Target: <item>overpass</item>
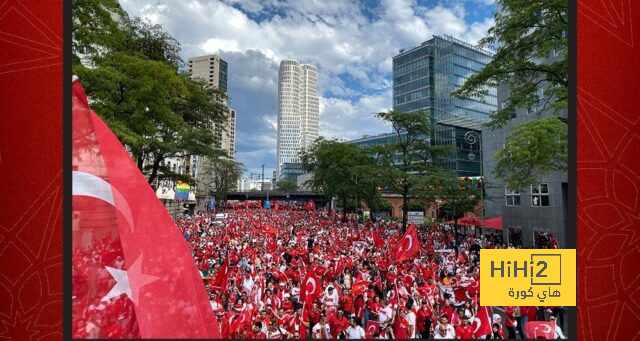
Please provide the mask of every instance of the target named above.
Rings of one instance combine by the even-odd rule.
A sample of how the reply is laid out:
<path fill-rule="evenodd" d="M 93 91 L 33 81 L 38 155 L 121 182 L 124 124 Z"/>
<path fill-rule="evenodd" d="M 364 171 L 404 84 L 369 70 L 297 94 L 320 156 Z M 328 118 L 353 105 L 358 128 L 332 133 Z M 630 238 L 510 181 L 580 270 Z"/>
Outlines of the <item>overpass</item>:
<path fill-rule="evenodd" d="M 255 200 L 263 201 L 269 199 L 269 200 L 286 201 L 294 201 L 302 203 L 305 203 L 312 199 L 317 207 L 323 207 L 330 203 L 331 199 L 321 193 L 309 191 L 288 191 L 274 190 L 272 191 L 260 191 L 238 192 L 229 192 L 227 195 L 227 200 L 236 200 L 240 201 Z"/>

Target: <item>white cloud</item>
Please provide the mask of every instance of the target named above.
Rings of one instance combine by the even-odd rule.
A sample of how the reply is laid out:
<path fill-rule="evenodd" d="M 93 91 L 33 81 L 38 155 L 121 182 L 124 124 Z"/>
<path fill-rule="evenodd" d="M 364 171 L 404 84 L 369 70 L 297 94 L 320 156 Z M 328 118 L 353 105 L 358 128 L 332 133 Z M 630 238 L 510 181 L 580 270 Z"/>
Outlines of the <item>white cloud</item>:
<path fill-rule="evenodd" d="M 412 0 L 382 0 L 378 6 L 366 1 L 360 3 L 354 0 L 328 2 L 321 0 L 226 0 L 218 1 L 196 0 L 119 0 L 131 16 L 140 16 L 161 25 L 181 43 L 183 57 L 212 53 L 220 54 L 229 64 L 229 92 L 232 107 L 238 110 L 238 158 L 254 166 L 256 161 L 242 158 L 264 155 L 275 155 L 275 130 L 273 126 L 277 109 L 277 79 L 279 62 L 283 59 L 297 59 L 317 66 L 322 111 L 320 118 L 321 134 L 347 139 L 383 132 L 385 128 L 370 114 L 391 107 L 391 76 L 392 57 L 401 48 L 411 48 L 436 35 L 448 34 L 475 44 L 493 23 L 492 18 L 483 18 L 475 22 L 466 22 L 463 1 L 477 2 L 478 6 L 491 5 L 494 0 L 461 0 L 449 6 L 435 0 L 433 5 L 420 5 Z"/>

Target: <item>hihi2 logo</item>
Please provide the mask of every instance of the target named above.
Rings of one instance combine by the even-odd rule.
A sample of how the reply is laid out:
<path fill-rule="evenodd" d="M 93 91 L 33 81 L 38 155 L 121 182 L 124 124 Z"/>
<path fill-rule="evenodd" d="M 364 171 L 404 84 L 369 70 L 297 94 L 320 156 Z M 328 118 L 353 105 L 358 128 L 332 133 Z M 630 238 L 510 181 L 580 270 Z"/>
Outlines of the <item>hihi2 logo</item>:
<path fill-rule="evenodd" d="M 576 256 L 575 249 L 538 250 L 532 249 L 523 250 L 507 249 L 482 249 L 480 256 L 480 297 L 481 305 L 512 306 L 517 305 L 524 306 L 531 305 L 574 306 L 576 301 Z"/>

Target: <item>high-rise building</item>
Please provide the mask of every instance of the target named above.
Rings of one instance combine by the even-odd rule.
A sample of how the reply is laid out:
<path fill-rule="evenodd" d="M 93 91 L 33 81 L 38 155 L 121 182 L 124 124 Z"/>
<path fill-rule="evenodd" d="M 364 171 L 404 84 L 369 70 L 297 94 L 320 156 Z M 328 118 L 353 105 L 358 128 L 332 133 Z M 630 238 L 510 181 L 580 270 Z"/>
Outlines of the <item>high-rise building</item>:
<path fill-rule="evenodd" d="M 508 138 L 518 126 L 531 121 L 555 116 L 552 110 L 545 109 L 544 91 L 547 86 L 546 82 L 539 82 L 537 92 L 540 102 L 538 106 L 530 108 L 519 108 L 515 110 L 515 115 L 501 127 L 496 129 L 484 128 L 483 133 L 486 137 L 483 146 L 484 172 L 487 182 L 492 185 L 487 188 L 487 196 L 493 199 L 485 202 L 486 216 L 503 216 L 503 240 L 509 243 L 526 247 L 544 248 L 549 246 L 549 233 L 556 238 L 560 248 L 566 247 L 566 238 L 568 195 L 568 175 L 566 171 L 555 171 L 543 176 L 539 176 L 536 182 L 519 191 L 512 190 L 506 187 L 503 180 L 494 176 L 497 161 L 494 156 L 499 151 L 505 147 Z M 498 84 L 497 96 L 499 107 L 505 106 L 510 96 L 509 84 Z M 549 60 L 553 62 L 564 57 L 553 52 Z M 566 119 L 566 111 L 558 115 Z"/>
<path fill-rule="evenodd" d="M 226 61 L 215 55 L 207 55 L 203 56 L 193 57 L 188 59 L 188 69 L 192 78 L 204 80 L 209 84 L 227 93 L 227 83 L 228 65 Z M 218 125 L 212 127 L 216 137 L 216 147 L 220 148 L 226 152 L 230 158 L 234 158 L 235 154 L 235 139 L 236 117 L 236 111 L 231 108 L 228 112 L 227 122 L 226 126 Z"/>
<path fill-rule="evenodd" d="M 227 94 L 228 66 L 227 62 L 216 55 L 206 55 L 194 57 L 188 59 L 188 71 L 193 79 L 200 79 L 205 81 L 210 85 L 219 89 Z M 215 137 L 215 147 L 221 149 L 226 152 L 229 158 L 235 158 L 236 111 L 230 108 L 227 112 L 227 120 L 226 124 L 212 123 L 211 128 Z M 186 172 L 195 179 L 196 196 L 198 203 L 198 207 L 202 209 L 207 200 L 208 194 L 208 190 L 203 184 L 209 182 L 210 174 L 201 171 L 204 167 L 207 161 L 207 157 L 194 155 L 188 157 L 185 163 L 186 167 Z M 225 99 L 224 104 L 227 104 Z"/>
<path fill-rule="evenodd" d="M 491 53 L 449 36 L 433 36 L 433 38 L 410 50 L 401 50 L 393 59 L 393 110 L 403 112 L 423 112 L 428 115 L 431 122 L 431 130 L 429 138 L 432 144 L 457 147 L 457 151 L 434 161 L 443 167 L 455 171 L 461 176 L 479 176 L 481 172 L 481 158 L 471 158 L 479 153 L 481 142 L 470 144 L 465 141 L 465 134 L 471 130 L 480 134 L 481 125 L 488 120 L 490 113 L 496 109 L 496 88 L 488 88 L 488 94 L 482 99 L 459 99 L 450 94 L 463 85 L 467 78 L 481 69 L 491 60 Z M 377 143 L 371 138 L 366 138 L 367 143 Z M 381 136 L 383 140 L 389 136 Z"/>
<path fill-rule="evenodd" d="M 317 70 L 315 66 L 301 63 L 295 60 L 283 60 L 280 65 L 278 91 L 277 162 L 277 179 L 281 178 L 282 167 L 286 163 L 292 164 L 300 163 L 299 152 L 310 146 L 318 136 L 319 106 L 317 91 Z"/>

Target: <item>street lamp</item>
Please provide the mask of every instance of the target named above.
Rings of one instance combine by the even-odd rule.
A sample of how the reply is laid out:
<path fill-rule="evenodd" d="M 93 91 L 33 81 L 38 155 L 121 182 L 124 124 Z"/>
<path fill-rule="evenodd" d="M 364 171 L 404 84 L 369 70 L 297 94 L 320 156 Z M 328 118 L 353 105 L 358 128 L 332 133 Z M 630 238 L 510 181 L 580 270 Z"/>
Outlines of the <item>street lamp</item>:
<path fill-rule="evenodd" d="M 481 200 L 482 204 L 481 209 L 481 228 L 484 228 L 484 202 L 483 197 L 484 187 L 483 166 L 482 149 L 482 145 L 481 136 L 478 132 L 474 131 L 467 131 L 464 136 L 465 141 L 471 146 L 475 145 L 477 142 L 479 146 L 480 160 L 480 166 L 481 180 L 480 184 L 481 194 Z M 473 151 L 469 151 L 468 157 L 471 161 L 475 160 L 475 154 Z"/>

